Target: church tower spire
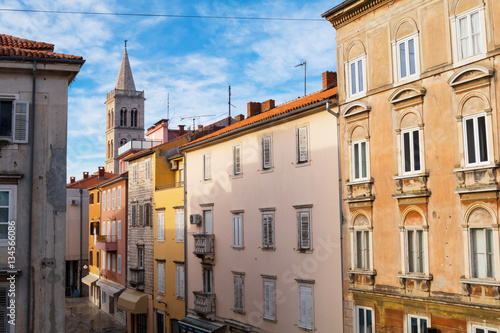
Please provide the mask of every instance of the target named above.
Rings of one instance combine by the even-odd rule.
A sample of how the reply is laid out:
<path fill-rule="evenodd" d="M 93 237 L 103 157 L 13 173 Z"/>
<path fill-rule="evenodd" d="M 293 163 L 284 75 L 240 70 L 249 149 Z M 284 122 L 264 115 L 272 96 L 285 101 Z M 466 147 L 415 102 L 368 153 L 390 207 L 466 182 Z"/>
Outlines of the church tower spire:
<path fill-rule="evenodd" d="M 135 85 L 129 60 L 125 40 L 125 45 L 122 60 L 115 87 L 111 92 L 107 94 L 106 105 L 106 149 L 105 170 L 108 172 L 119 173 L 119 164 L 118 160 L 119 152 L 119 147 L 133 140 L 144 140 L 144 91 L 137 91 Z"/>

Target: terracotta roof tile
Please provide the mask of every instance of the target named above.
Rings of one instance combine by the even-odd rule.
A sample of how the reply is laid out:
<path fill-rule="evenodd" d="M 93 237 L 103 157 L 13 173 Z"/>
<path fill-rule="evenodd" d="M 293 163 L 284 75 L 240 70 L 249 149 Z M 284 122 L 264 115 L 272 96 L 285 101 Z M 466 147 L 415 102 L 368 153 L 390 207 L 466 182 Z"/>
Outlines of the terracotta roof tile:
<path fill-rule="evenodd" d="M 337 87 L 335 87 L 322 91 L 316 92 L 280 105 L 272 109 L 245 119 L 212 133 L 190 142 L 182 146 L 181 148 L 185 148 L 197 143 L 216 137 L 223 134 L 238 130 L 247 126 L 296 110 L 303 107 L 317 103 L 330 98 L 337 94 Z"/>
<path fill-rule="evenodd" d="M 104 179 L 99 179 L 98 174 L 94 174 L 90 176 L 86 179 L 82 179 L 73 183 L 67 184 L 67 188 L 82 188 L 87 189 L 95 186 L 116 176 L 114 173 L 105 172 L 104 175 Z"/>
<path fill-rule="evenodd" d="M 0 56 L 6 57 L 11 56 L 17 56 L 31 58 L 61 59 L 70 60 L 83 60 L 82 56 L 77 56 L 58 53 L 54 53 L 54 44 L 34 41 L 3 34 L 0 34 Z"/>

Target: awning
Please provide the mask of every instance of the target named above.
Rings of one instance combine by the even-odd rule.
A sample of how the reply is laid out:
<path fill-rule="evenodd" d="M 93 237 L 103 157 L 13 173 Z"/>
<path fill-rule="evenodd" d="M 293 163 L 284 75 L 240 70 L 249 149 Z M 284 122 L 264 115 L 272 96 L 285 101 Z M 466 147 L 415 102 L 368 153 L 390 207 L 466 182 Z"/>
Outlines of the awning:
<path fill-rule="evenodd" d="M 100 279 L 102 280 L 97 281 L 97 286 L 98 286 L 109 295 L 113 296 L 117 293 L 125 289 L 123 286 L 104 280 Z"/>
<path fill-rule="evenodd" d="M 214 333 L 225 332 L 225 325 L 217 323 L 212 322 L 208 322 L 204 320 L 188 315 L 178 323 L 179 328 L 191 333 Z"/>
<path fill-rule="evenodd" d="M 87 284 L 85 285 L 91 286 L 91 284 L 95 282 L 99 279 L 98 276 L 92 274 L 88 274 L 88 275 L 82 278 L 82 283 Z"/>
<path fill-rule="evenodd" d="M 132 314 L 143 314 L 147 313 L 148 305 L 148 295 L 144 293 L 132 289 L 128 289 L 119 295 L 117 307 L 122 310 L 123 310 Z"/>

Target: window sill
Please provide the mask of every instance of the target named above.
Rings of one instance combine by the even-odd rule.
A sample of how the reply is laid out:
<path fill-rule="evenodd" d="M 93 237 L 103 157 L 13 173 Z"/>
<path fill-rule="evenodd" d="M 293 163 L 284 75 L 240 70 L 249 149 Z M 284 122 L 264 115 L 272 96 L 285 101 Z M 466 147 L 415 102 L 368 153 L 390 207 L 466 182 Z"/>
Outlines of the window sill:
<path fill-rule="evenodd" d="M 274 165 L 273 167 L 265 169 L 261 169 L 260 171 L 262 174 L 266 173 L 270 173 L 274 171 Z"/>
<path fill-rule="evenodd" d="M 465 296 L 474 296 L 471 294 L 475 293 L 475 289 L 470 286 L 477 286 L 486 287 L 480 289 L 490 288 L 493 295 L 494 299 L 499 300 L 500 298 L 500 282 L 493 279 L 480 279 L 472 278 L 468 279 L 464 278 L 460 278 L 459 281 L 462 285 L 462 288 Z M 482 289 L 481 294 L 485 291 Z"/>
<path fill-rule="evenodd" d="M 305 254 L 309 254 L 313 253 L 313 250 L 311 249 L 299 249 L 298 248 L 297 253 Z"/>
<path fill-rule="evenodd" d="M 243 246 L 233 246 L 235 245 L 232 246 L 233 250 L 241 251 L 245 249 L 245 247 Z"/>
<path fill-rule="evenodd" d="M 268 318 L 263 317 L 262 319 L 267 322 L 276 324 L 277 323 L 277 319 L 275 317 L 274 319 Z"/>
<path fill-rule="evenodd" d="M 277 248 L 273 247 L 262 247 L 262 249 L 261 247 L 262 251 L 273 252 L 275 252 L 275 249 Z"/>
<path fill-rule="evenodd" d="M 311 160 L 309 160 L 305 162 L 297 162 L 296 160 L 295 165 L 296 168 L 303 167 L 311 165 Z"/>
<path fill-rule="evenodd" d="M 238 179 L 243 178 L 243 173 L 235 175 L 233 174 L 229 176 L 233 179 Z"/>
<path fill-rule="evenodd" d="M 403 274 L 396 274 L 399 280 L 400 288 L 404 290 L 408 289 L 412 289 L 412 287 L 408 288 L 407 281 L 409 280 L 414 281 L 413 286 L 413 290 L 422 291 L 426 293 L 430 292 L 430 283 L 433 279 L 433 276 L 431 274 L 427 275 L 422 273 L 405 273 Z"/>
<path fill-rule="evenodd" d="M 459 60 L 455 63 L 453 64 L 453 68 L 457 68 L 466 65 L 485 59 L 487 56 L 487 54 L 486 53 L 482 53 L 463 59 Z"/>
<path fill-rule="evenodd" d="M 353 269 L 352 269 L 347 271 L 351 285 L 360 284 L 364 284 L 373 287 L 375 283 L 375 277 L 377 274 L 376 270 Z"/>
<path fill-rule="evenodd" d="M 360 99 L 367 96 L 366 91 L 364 91 L 364 92 L 353 95 L 349 95 L 346 99 L 345 102 L 351 102 Z"/>

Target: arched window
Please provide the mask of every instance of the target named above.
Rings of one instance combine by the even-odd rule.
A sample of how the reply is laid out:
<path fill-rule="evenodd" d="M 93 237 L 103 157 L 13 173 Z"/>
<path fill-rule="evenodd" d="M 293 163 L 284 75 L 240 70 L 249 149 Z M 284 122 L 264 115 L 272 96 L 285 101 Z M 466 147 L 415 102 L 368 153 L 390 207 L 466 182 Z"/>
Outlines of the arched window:
<path fill-rule="evenodd" d="M 419 65 L 419 54 L 418 31 L 416 24 L 412 19 L 403 19 L 398 25 L 395 34 L 393 44 L 393 51 L 395 62 L 397 67 L 395 71 L 397 74 L 396 80 L 402 80 L 414 77 L 419 75 L 420 66 Z"/>
<path fill-rule="evenodd" d="M 114 156 L 113 144 L 113 140 L 111 140 L 110 149 L 110 158 L 113 158 Z"/>
<path fill-rule="evenodd" d="M 351 259 L 352 269 L 359 270 L 373 270 L 372 231 L 371 223 L 367 216 L 362 213 L 358 213 L 353 219 L 353 227 L 351 228 L 351 232 L 353 251 L 353 255 Z"/>
<path fill-rule="evenodd" d="M 404 274 L 412 274 L 412 273 L 429 275 L 429 270 L 427 252 L 427 236 L 428 230 L 423 213 L 418 207 L 408 207 L 403 213 L 403 228 L 400 228 L 402 244 L 402 255 L 403 261 L 402 270 Z"/>
<path fill-rule="evenodd" d="M 127 110 L 124 108 L 120 110 L 120 126 L 127 126 Z"/>
<path fill-rule="evenodd" d="M 138 113 L 137 109 L 132 109 L 131 112 L 131 127 L 136 127 L 138 126 L 137 121 L 137 111 Z"/>
<path fill-rule="evenodd" d="M 352 99 L 364 96 L 367 90 L 366 83 L 366 52 L 364 46 L 361 42 L 357 41 L 351 45 L 347 54 L 347 60 L 345 64 L 346 68 L 345 68 L 347 88 L 347 96 Z"/>
<path fill-rule="evenodd" d="M 455 0 L 452 9 L 452 16 L 450 17 L 453 34 L 452 33 L 454 48 L 454 56 L 455 62 L 463 62 L 474 61 L 482 57 L 486 54 L 485 12 L 485 6 L 483 1 L 479 0 Z"/>
<path fill-rule="evenodd" d="M 127 143 L 127 139 L 121 139 L 120 144 L 120 146 L 122 146 Z"/>

